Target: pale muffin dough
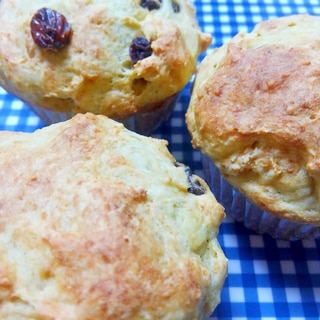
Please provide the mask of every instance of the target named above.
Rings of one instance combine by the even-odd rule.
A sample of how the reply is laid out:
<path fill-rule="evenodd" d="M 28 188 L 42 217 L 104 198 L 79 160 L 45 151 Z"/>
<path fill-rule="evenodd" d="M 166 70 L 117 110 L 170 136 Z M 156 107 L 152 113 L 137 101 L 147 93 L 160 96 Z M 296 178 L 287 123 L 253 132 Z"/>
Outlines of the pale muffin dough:
<path fill-rule="evenodd" d="M 159 4 L 159 9 L 153 10 L 143 7 L 140 0 L 116 1 L 94 0 L 76 0 L 72 1 L 58 0 L 51 1 L 33 0 L 27 3 L 23 0 L 1 0 L 0 5 L 0 49 L 0 85 L 9 92 L 33 106 L 47 110 L 76 113 L 89 111 L 98 114 L 103 114 L 116 119 L 124 119 L 138 112 L 156 109 L 181 90 L 189 81 L 196 68 L 198 56 L 208 48 L 212 39 L 211 35 L 200 31 L 193 6 L 186 0 L 172 0 L 152 1 Z M 35 13 L 44 6 L 63 14 L 72 28 L 71 43 L 58 52 L 43 49 L 36 44 L 31 36 L 30 23 Z M 129 48 L 135 37 L 145 37 L 152 47 L 152 55 L 133 64 L 130 57 Z"/>
<path fill-rule="evenodd" d="M 226 179 L 253 202 L 263 209 L 281 218 L 312 225 L 320 225 L 319 193 L 320 179 L 320 61 L 319 55 L 320 45 L 320 17 L 306 15 L 294 15 L 260 22 L 251 33 L 239 33 L 231 41 L 216 49 L 202 62 L 194 86 L 190 106 L 186 117 L 194 146 L 200 149 L 211 158 Z"/>
<path fill-rule="evenodd" d="M 33 133 L 0 132 L 0 318 L 9 320 L 52 319 L 58 320 L 141 319 L 201 319 L 210 314 L 220 301 L 220 291 L 226 277 L 227 262 L 217 239 L 218 229 L 225 212 L 202 179 L 185 172 L 187 168 L 177 163 L 168 150 L 166 141 L 143 137 L 127 130 L 122 125 L 103 116 L 83 115 L 79 114 L 71 120 L 50 126 Z M 203 192 L 198 195 L 189 192 L 190 185 L 201 186 Z"/>

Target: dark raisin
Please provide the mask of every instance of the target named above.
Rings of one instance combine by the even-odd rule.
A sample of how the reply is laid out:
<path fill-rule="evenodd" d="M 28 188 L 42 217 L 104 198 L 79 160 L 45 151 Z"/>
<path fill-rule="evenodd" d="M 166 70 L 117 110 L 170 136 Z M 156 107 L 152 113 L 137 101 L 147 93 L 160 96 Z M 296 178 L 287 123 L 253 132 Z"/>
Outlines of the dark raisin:
<path fill-rule="evenodd" d="M 43 8 L 38 10 L 32 18 L 30 25 L 31 29 L 31 34 L 34 41 L 39 47 L 55 51 L 59 50 L 65 47 L 70 43 L 72 32 L 72 30 L 64 15 L 52 9 L 47 8 Z"/>
<path fill-rule="evenodd" d="M 176 13 L 180 12 L 180 8 L 179 4 L 175 3 L 177 2 L 172 1 L 171 3 L 172 5 L 173 11 Z"/>
<path fill-rule="evenodd" d="M 204 188 L 200 183 L 198 180 L 192 181 L 191 179 L 190 181 L 191 183 L 189 187 L 188 188 L 188 192 L 195 195 L 202 195 L 206 193 L 204 192 L 206 192 Z"/>
<path fill-rule="evenodd" d="M 193 175 L 190 167 L 186 166 L 185 167 L 185 175 L 186 173 L 188 183 L 188 187 L 187 191 L 195 195 L 202 195 L 206 193 L 206 191 L 199 181 L 193 178 Z M 182 166 L 184 165 L 178 162 L 175 162 L 175 166 L 178 167 Z"/>
<path fill-rule="evenodd" d="M 140 2 L 141 7 L 148 9 L 150 11 L 159 9 L 162 3 L 162 0 L 141 0 L 141 4 Z M 176 13 L 180 12 L 180 8 L 179 4 L 172 0 L 171 3 L 173 10 Z"/>
<path fill-rule="evenodd" d="M 142 37 L 136 37 L 132 42 L 129 48 L 129 52 L 133 65 L 137 63 L 138 61 L 148 57 L 152 55 L 153 52 L 151 46 L 149 42 L 146 38 Z"/>
<path fill-rule="evenodd" d="M 197 179 L 196 181 L 193 177 L 193 175 L 190 167 L 186 166 L 185 167 L 185 172 L 187 177 L 188 183 L 188 192 L 193 194 L 196 195 L 201 195 L 205 194 L 206 190 L 205 189 Z"/>
<path fill-rule="evenodd" d="M 160 8 L 161 0 L 160 1 L 154 0 L 141 0 L 141 4 L 140 2 L 141 7 L 148 9 L 149 11 L 156 10 Z"/>

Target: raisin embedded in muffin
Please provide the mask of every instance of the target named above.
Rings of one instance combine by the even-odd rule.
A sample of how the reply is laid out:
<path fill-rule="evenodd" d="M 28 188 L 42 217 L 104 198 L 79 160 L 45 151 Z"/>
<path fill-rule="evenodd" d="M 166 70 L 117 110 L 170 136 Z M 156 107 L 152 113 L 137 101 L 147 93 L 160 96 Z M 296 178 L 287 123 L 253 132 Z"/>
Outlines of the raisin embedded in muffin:
<path fill-rule="evenodd" d="M 169 152 L 165 141 L 142 136 L 125 129 L 122 125 L 105 117 L 86 113 L 77 115 L 68 121 L 50 126 L 32 133 L 0 132 L 0 246 L 1 294 L 0 319 L 93 319 L 98 320 L 131 319 L 202 319 L 210 314 L 220 301 L 220 293 L 227 273 L 227 262 L 217 240 L 219 226 L 224 216 L 224 209 L 216 200 L 205 182 L 192 174 L 184 165 L 178 165 Z M 194 194 L 190 187 L 196 180 L 203 192 Z"/>
<path fill-rule="evenodd" d="M 260 233 L 269 233 L 277 238 L 289 239 L 320 238 L 319 181 L 320 164 L 319 160 L 320 120 L 319 115 L 320 97 L 319 90 L 320 80 L 318 51 L 319 53 L 320 17 L 308 15 L 294 15 L 262 22 L 257 25 L 251 33 L 239 33 L 230 42 L 215 50 L 202 61 L 194 85 L 190 104 L 187 114 L 187 123 L 192 136 L 193 145 L 209 157 L 204 157 L 206 175 L 216 195 L 231 216 Z"/>
<path fill-rule="evenodd" d="M 69 118 L 78 113 L 90 112 L 104 115 L 122 122 L 131 129 L 148 134 L 172 112 L 179 93 L 189 81 L 195 71 L 199 55 L 207 49 L 212 39 L 211 35 L 201 32 L 197 22 L 194 8 L 187 0 L 171 1 L 142 0 L 128 1 L 66 1 L 58 0 L 50 1 L 50 5 L 44 1 L 29 1 L 27 7 L 24 0 L 1 0 L 0 5 L 0 24 L 11 26 L 0 30 L 0 86 L 24 101 L 43 119 L 48 123 L 58 122 Z"/>

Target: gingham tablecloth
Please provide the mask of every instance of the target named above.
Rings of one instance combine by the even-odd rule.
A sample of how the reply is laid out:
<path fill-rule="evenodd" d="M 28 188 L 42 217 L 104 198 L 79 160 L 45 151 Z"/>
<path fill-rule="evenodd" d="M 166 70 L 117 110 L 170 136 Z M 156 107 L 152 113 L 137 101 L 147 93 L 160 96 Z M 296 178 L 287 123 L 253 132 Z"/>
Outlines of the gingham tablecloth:
<path fill-rule="evenodd" d="M 291 242 L 276 240 L 267 235 L 262 236 L 248 230 L 240 224 L 227 219 L 221 224 L 219 239 L 222 247 L 229 260 L 229 272 L 221 296 L 221 303 L 209 319 L 289 319 L 293 320 L 308 319 L 320 319 L 320 240 L 297 241 Z M 308 13 L 320 16 L 320 0 L 194 0 L 201 29 L 213 35 L 213 42 L 208 52 L 227 41 L 239 31 L 250 31 L 259 21 L 275 17 L 299 13 Z M 182 94 L 176 109 L 170 119 L 155 132 L 153 136 L 169 140 L 170 150 L 178 161 L 188 164 L 196 174 L 202 176 L 199 152 L 192 149 L 190 142 L 190 137 L 185 126 L 184 116 L 189 100 L 190 84 L 188 84 Z M 31 132 L 44 126 L 43 122 L 36 116 L 20 101 L 0 89 L 0 130 L 20 131 Z"/>

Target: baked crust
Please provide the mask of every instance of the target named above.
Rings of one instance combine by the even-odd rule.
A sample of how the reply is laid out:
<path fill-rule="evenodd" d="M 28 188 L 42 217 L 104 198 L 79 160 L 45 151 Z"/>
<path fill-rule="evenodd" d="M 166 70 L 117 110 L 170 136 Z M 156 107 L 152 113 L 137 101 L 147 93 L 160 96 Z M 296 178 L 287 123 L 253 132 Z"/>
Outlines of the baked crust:
<path fill-rule="evenodd" d="M 218 228 L 224 216 L 224 210 L 211 193 L 204 181 L 194 175 L 192 179 L 200 181 L 206 192 L 198 196 L 188 192 L 188 179 L 183 165 L 177 166 L 164 141 L 140 136 L 127 130 L 120 124 L 105 117 L 79 114 L 71 120 L 44 128 L 34 133 L 0 132 L 0 141 L 0 319 L 44 319 L 83 320 L 96 319 L 201 319 L 210 313 L 220 301 L 220 291 L 226 275 L 226 260 L 217 240 Z"/>
<path fill-rule="evenodd" d="M 5 27 L 0 29 L 0 84 L 8 91 L 31 105 L 50 110 L 65 112 L 91 112 L 119 119 L 125 118 L 139 111 L 147 111 L 157 107 L 163 101 L 177 93 L 187 84 L 195 70 L 198 56 L 202 52 L 211 44 L 212 36 L 201 32 L 197 23 L 193 6 L 187 0 L 174 0 L 180 7 L 180 12 L 174 13 L 170 0 L 163 0 L 160 9 L 149 11 L 140 5 L 141 0 L 119 1 L 87 0 L 69 1 L 59 0 L 49 1 L 28 1 L 27 7 L 24 0 L 3 0 L 0 4 L 0 24 Z M 42 49 L 36 45 L 31 36 L 30 21 L 37 10 L 47 6 L 63 14 L 73 29 L 71 43 L 65 48 L 57 52 Z M 153 52 L 151 56 L 139 61 L 133 67 L 129 54 L 129 46 L 135 37 L 145 37 L 151 44 Z"/>
<path fill-rule="evenodd" d="M 319 54 L 320 18 L 308 15 L 295 15 L 262 22 L 250 33 L 239 33 L 230 42 L 215 50 L 204 60 L 197 75 L 188 112 L 186 117 L 194 146 L 210 156 L 227 180 L 247 196 L 250 200 L 269 212 L 286 219 L 313 225 L 320 225 L 319 197 L 320 173 L 320 119 L 319 115 L 320 105 L 320 63 Z"/>

